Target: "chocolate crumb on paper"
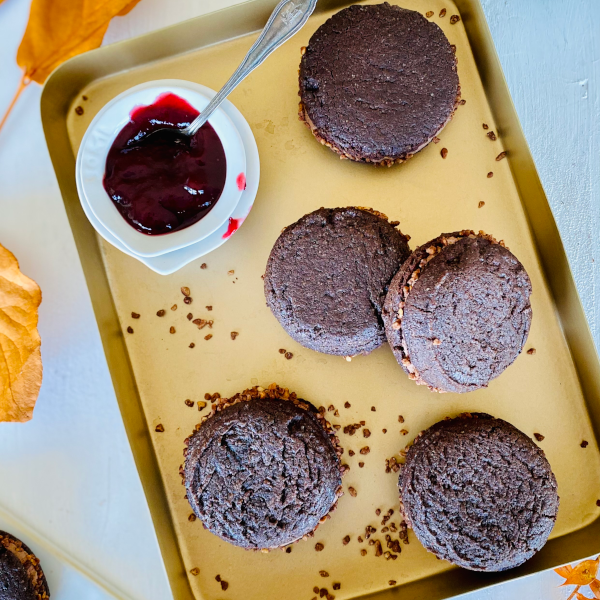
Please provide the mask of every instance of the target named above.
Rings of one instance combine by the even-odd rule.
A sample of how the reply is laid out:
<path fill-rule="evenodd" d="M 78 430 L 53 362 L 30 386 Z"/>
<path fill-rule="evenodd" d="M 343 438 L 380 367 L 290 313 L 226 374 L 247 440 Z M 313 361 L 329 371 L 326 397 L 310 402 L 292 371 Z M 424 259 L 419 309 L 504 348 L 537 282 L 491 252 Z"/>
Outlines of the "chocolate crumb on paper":
<path fill-rule="evenodd" d="M 75 109 L 75 113 L 80 116 L 84 114 L 84 110 L 82 106 L 77 106 Z"/>
<path fill-rule="evenodd" d="M 193 407 L 195 402 L 190 399 L 186 399 L 184 402 L 186 406 L 191 407 Z"/>
<path fill-rule="evenodd" d="M 195 514 L 193 513 L 191 513 L 188 517 L 188 521 L 191 522 L 197 521 L 196 520 L 197 518 Z"/>
<path fill-rule="evenodd" d="M 288 360 L 292 359 L 293 357 L 293 353 L 289 352 L 286 352 L 285 354 L 285 358 Z"/>
<path fill-rule="evenodd" d="M 485 201 L 479 201 L 478 206 L 478 208 L 482 208 L 485 204 Z"/>
<path fill-rule="evenodd" d="M 320 570 L 319 572 L 320 576 L 325 578 L 329 577 L 329 573 L 328 572 L 324 570 Z"/>
<path fill-rule="evenodd" d="M 134 319 L 138 319 L 140 318 L 140 314 L 135 312 L 131 312 L 131 317 Z"/>
<path fill-rule="evenodd" d="M 232 331 L 230 334 L 231 339 L 234 340 L 239 336 L 239 333 L 235 331 Z"/>
<path fill-rule="evenodd" d="M 189 344 L 189 348 L 193 349 L 194 347 L 195 349 L 195 342 L 194 344 L 193 342 Z"/>
<path fill-rule="evenodd" d="M 161 424 L 159 424 L 155 427 L 155 431 L 161 433 L 165 431 L 165 429 L 163 425 Z"/>
<path fill-rule="evenodd" d="M 202 263 L 200 266 L 200 269 L 207 269 L 207 265 L 206 263 Z"/>
<path fill-rule="evenodd" d="M 487 173 L 487 178 L 492 178 L 494 175 L 494 173 L 490 171 L 490 172 Z"/>
<path fill-rule="evenodd" d="M 446 8 L 442 8 L 439 14 L 439 18 L 440 17 L 444 18 L 447 12 Z"/>
<path fill-rule="evenodd" d="M 450 18 L 450 24 L 455 24 L 460 21 L 460 16 L 458 15 L 452 15 Z"/>
<path fill-rule="evenodd" d="M 489 128 L 489 126 L 485 123 L 483 123 L 482 126 L 484 130 L 488 130 Z"/>
<path fill-rule="evenodd" d="M 191 573 L 194 577 L 195 576 L 199 575 L 200 571 L 201 570 L 197 567 L 190 569 L 190 575 Z"/>
<path fill-rule="evenodd" d="M 135 333 L 134 332 L 133 328 L 130 326 L 127 327 L 127 332 L 131 334 Z"/>
<path fill-rule="evenodd" d="M 446 159 L 448 152 L 447 148 L 442 148 L 440 152 L 442 159 Z"/>
<path fill-rule="evenodd" d="M 496 141 L 497 139 L 497 137 L 494 131 L 490 131 L 485 135 L 492 141 Z"/>
<path fill-rule="evenodd" d="M 339 590 L 341 587 L 341 583 L 337 582 L 335 583 L 333 583 L 332 586 L 333 590 Z"/>
<path fill-rule="evenodd" d="M 507 156 L 507 152 L 505 151 L 503 151 L 497 155 L 495 160 L 498 161 L 502 160 L 503 159 Z"/>
<path fill-rule="evenodd" d="M 351 497 L 357 497 L 357 492 L 354 487 L 348 487 L 348 491 Z"/>
<path fill-rule="evenodd" d="M 163 309 L 161 309 L 157 311 L 156 315 L 159 317 L 163 317 L 166 313 L 167 312 Z"/>
<path fill-rule="evenodd" d="M 193 297 L 188 296 L 184 297 L 184 303 L 187 305 L 191 304 L 193 300 L 192 298 Z"/>
<path fill-rule="evenodd" d="M 213 306 L 211 305 L 207 305 L 205 308 L 209 311 L 212 311 L 213 310 Z"/>
<path fill-rule="evenodd" d="M 344 404 L 344 407 L 348 409 L 349 407 L 350 409 L 351 405 L 350 403 L 346 401 Z"/>
<path fill-rule="evenodd" d="M 343 545 L 347 545 L 350 541 L 351 539 L 349 535 L 346 535 L 342 540 Z"/>
<path fill-rule="evenodd" d="M 431 18 L 434 14 L 434 11 L 427 11 L 425 15 L 427 18 Z"/>
<path fill-rule="evenodd" d="M 536 354 L 536 350 L 535 348 L 531 348 L 527 350 L 527 354 L 530 355 L 534 355 Z"/>
<path fill-rule="evenodd" d="M 174 326 L 171 326 L 169 331 L 171 334 L 175 334 L 176 332 L 176 330 Z"/>
<path fill-rule="evenodd" d="M 545 436 L 537 432 L 533 434 L 536 440 L 539 442 L 543 441 L 545 438 Z"/>
<path fill-rule="evenodd" d="M 585 440 L 583 440 L 580 445 L 580 447 L 586 449 L 589 444 L 589 442 Z"/>
<path fill-rule="evenodd" d="M 192 313 L 188 313 L 186 317 L 187 319 L 191 321 L 193 319 L 193 315 Z"/>
<path fill-rule="evenodd" d="M 181 287 L 181 292 L 185 297 L 189 297 L 191 293 L 190 290 L 190 288 L 186 286 L 182 286 L 184 287 Z"/>
<path fill-rule="evenodd" d="M 322 551 L 324 548 L 324 544 L 319 542 L 315 544 L 315 550 L 318 552 Z"/>
<path fill-rule="evenodd" d="M 171 306 L 171 310 L 174 311 L 178 310 L 177 309 L 177 304 L 175 304 Z"/>

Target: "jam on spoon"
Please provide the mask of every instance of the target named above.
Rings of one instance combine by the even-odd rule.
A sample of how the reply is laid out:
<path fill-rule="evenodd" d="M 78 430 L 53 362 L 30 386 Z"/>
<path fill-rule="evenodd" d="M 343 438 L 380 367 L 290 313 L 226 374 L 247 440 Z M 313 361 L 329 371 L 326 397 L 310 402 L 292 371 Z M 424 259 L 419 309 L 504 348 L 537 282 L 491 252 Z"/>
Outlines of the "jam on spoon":
<path fill-rule="evenodd" d="M 104 188 L 125 220 L 138 231 L 150 235 L 164 234 L 183 229 L 197 222 L 209 213 L 221 196 L 226 181 L 226 160 L 223 146 L 215 131 L 209 123 L 204 124 L 195 135 L 184 141 L 179 137 L 170 135 L 168 130 L 155 133 L 146 141 L 147 136 L 155 130 L 163 128 L 180 129 L 187 126 L 200 113 L 178 95 L 167 92 L 158 96 L 152 105 L 135 107 L 130 114 L 130 120 L 118 134 L 107 156 L 104 180 Z"/>

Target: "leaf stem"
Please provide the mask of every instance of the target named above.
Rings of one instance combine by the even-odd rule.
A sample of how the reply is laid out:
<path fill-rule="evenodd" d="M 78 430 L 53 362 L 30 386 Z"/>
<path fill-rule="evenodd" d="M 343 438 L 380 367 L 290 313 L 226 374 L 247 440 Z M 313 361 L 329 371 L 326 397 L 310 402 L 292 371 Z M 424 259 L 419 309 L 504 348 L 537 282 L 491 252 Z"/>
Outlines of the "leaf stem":
<path fill-rule="evenodd" d="M 25 88 L 32 80 L 24 74 L 21 79 L 16 93 L 9 106 L 0 123 L 0 131 L 1 131 L 18 99 Z"/>
<path fill-rule="evenodd" d="M 568 598 L 567 600 L 571 600 L 578 592 L 581 587 L 582 586 L 576 586 L 575 590 L 572 593 Z"/>

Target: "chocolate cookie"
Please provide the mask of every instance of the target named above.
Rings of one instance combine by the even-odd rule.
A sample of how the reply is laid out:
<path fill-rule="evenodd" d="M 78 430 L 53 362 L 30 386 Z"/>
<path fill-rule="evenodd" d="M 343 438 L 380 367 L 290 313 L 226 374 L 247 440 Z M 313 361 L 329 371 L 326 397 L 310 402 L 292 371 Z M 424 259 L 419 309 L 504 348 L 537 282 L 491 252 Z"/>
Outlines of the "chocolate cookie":
<path fill-rule="evenodd" d="M 25 544 L 10 534 L 0 530 L 0 600 L 46 600 L 50 598 L 49 591 L 45 577 L 37 558 Z"/>
<path fill-rule="evenodd" d="M 341 467 L 339 457 L 342 451 L 329 423 L 312 405 L 276 385 L 265 389 L 254 387 L 228 399 L 220 399 L 213 407 L 213 413 L 203 421 L 186 441 L 185 464 L 182 472 L 189 502 L 194 512 L 208 530 L 230 543 L 248 549 L 260 550 L 281 547 L 311 535 L 334 507 L 341 492 Z"/>
<path fill-rule="evenodd" d="M 461 96 L 454 52 L 442 30 L 417 12 L 384 3 L 376 5 L 353 5 L 335 14 L 314 33 L 301 58 L 299 80 L 301 98 L 299 116 L 310 128 L 317 139 L 345 158 L 357 161 L 391 165 L 395 162 L 403 162 L 427 145 L 451 119 Z"/>
<path fill-rule="evenodd" d="M 349 356 L 368 353 L 380 346 L 385 340 L 384 328 L 381 313 L 388 285 L 394 274 L 410 253 L 407 243 L 408 238 L 393 227 L 384 216 L 364 209 L 349 207 L 330 209 L 322 208 L 305 216 L 284 230 L 274 245 L 268 260 L 264 282 L 264 287 L 267 304 L 282 326 L 292 338 L 307 348 L 333 355 Z"/>
<path fill-rule="evenodd" d="M 440 236 L 415 250 L 392 280 L 385 302 L 383 316 L 388 341 L 398 362 L 414 381 L 438 392 L 467 392 L 487 386 L 489 381 L 498 376 L 515 360 L 525 344 L 530 328 L 532 313 L 530 304 L 531 284 L 524 267 L 504 245 L 485 234 L 465 230 Z"/>
<path fill-rule="evenodd" d="M 542 450 L 526 435 L 507 422 L 484 414 L 473 414 L 439 422 L 419 435 L 408 451 L 399 479 L 399 489 L 405 517 L 421 543 L 438 557 L 465 568 L 478 571 L 501 571 L 521 565 L 545 545 L 555 523 L 559 504 L 556 479 Z"/>

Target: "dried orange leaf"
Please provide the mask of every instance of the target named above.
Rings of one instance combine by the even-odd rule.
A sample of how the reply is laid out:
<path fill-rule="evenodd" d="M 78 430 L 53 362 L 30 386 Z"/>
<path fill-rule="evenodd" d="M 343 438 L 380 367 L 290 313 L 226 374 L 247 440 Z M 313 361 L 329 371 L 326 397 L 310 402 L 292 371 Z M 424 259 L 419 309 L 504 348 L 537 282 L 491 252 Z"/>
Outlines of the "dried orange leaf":
<path fill-rule="evenodd" d="M 593 598 L 589 598 L 578 592 L 575 592 L 575 596 L 576 600 L 594 600 Z"/>
<path fill-rule="evenodd" d="M 0 421 L 11 421 L 24 422 L 31 419 L 41 384 L 42 376 L 42 369 L 40 347 L 41 342 L 37 328 L 37 310 L 41 302 L 41 291 L 35 282 L 21 273 L 16 258 L 0 244 Z"/>
<path fill-rule="evenodd" d="M 112 17 L 128 12 L 139 1 L 125 0 L 33 0 L 27 27 L 17 54 L 17 61 L 27 79 L 42 83 L 55 68 L 69 58 L 91 49 L 99 47 Z"/>
<path fill-rule="evenodd" d="M 573 570 L 573 567 L 570 565 L 566 565 L 555 569 L 554 570 L 557 574 L 564 578 L 568 578 L 570 574 Z"/>
<path fill-rule="evenodd" d="M 596 599 L 600 600 L 600 580 L 596 579 L 595 580 L 591 582 L 589 586 Z"/>
<path fill-rule="evenodd" d="M 566 579 L 566 581 L 561 585 L 573 585 L 582 586 L 589 585 L 596 577 L 598 571 L 599 561 L 598 559 L 594 560 L 586 560 L 577 565 L 571 572 Z"/>

